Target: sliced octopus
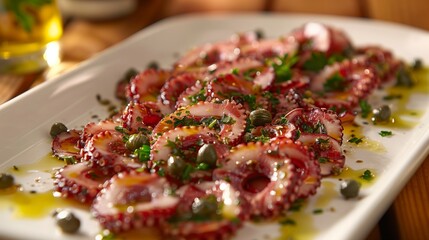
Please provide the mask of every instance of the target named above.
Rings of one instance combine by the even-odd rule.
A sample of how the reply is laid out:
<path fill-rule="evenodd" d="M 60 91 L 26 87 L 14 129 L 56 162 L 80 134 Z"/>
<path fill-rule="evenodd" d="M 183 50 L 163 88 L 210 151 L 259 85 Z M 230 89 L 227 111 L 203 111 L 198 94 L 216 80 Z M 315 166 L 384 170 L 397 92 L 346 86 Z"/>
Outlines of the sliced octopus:
<path fill-rule="evenodd" d="M 230 182 L 232 186 L 238 190 L 244 199 L 250 203 L 250 212 L 252 216 L 275 217 L 288 210 L 292 202 L 297 198 L 299 189 L 302 181 L 296 171 L 295 167 L 290 158 L 286 157 L 275 159 L 268 156 L 267 146 L 260 143 L 247 143 L 232 149 L 224 165 L 214 171 L 214 178 Z"/>
<path fill-rule="evenodd" d="M 163 230 L 165 237 L 170 239 L 215 240 L 229 239 L 242 225 L 242 221 L 248 218 L 248 214 L 246 209 L 246 205 L 240 197 L 240 193 L 232 187 L 232 185 L 224 181 L 217 181 L 215 182 L 205 182 L 198 184 L 193 184 L 187 185 L 178 190 L 180 198 L 179 206 L 175 214 L 168 223 L 164 225 Z"/>
<path fill-rule="evenodd" d="M 135 228 L 150 227 L 159 225 L 173 215 L 179 202 L 178 198 L 169 194 L 170 187 L 166 179 L 154 174 L 133 171 L 128 173 L 120 173 L 110 180 L 99 194 L 93 203 L 91 209 L 92 213 L 98 220 L 103 227 L 113 232 L 117 232 L 126 231 Z"/>

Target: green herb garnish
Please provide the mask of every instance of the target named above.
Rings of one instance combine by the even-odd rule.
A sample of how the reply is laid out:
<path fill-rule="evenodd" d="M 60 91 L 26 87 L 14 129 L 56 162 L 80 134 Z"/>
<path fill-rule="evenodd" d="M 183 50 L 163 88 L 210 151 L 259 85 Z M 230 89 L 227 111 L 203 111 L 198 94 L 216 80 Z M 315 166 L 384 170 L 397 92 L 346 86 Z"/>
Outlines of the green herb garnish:
<path fill-rule="evenodd" d="M 368 116 L 371 112 L 372 111 L 372 107 L 367 101 L 363 100 L 359 100 L 359 105 L 361 109 L 361 116 L 364 118 L 368 117 Z"/>
<path fill-rule="evenodd" d="M 353 143 L 357 144 L 356 145 L 362 142 L 363 142 L 362 138 L 352 137 L 352 138 L 348 140 L 348 142 Z"/>
<path fill-rule="evenodd" d="M 304 62 L 303 67 L 304 70 L 313 71 L 313 72 L 317 72 L 321 70 L 328 64 L 328 60 L 325 54 L 323 53 L 318 52 L 314 52 L 311 54 L 311 58 Z"/>
<path fill-rule="evenodd" d="M 273 63 L 272 66 L 274 69 L 274 73 L 275 71 L 276 78 L 275 82 L 279 83 L 287 81 L 291 79 L 292 75 L 292 71 L 291 69 L 293 65 L 298 62 L 298 56 L 295 55 L 291 56 L 289 54 L 285 54 L 283 57 L 279 57 L 278 59 L 279 63 Z"/>
<path fill-rule="evenodd" d="M 379 132 L 379 135 L 383 137 L 392 136 L 393 135 L 392 131 L 387 131 L 383 130 Z"/>
<path fill-rule="evenodd" d="M 324 90 L 325 92 L 342 91 L 345 89 L 345 80 L 338 72 L 334 74 L 334 75 L 327 79 L 327 80 L 323 85 Z"/>
<path fill-rule="evenodd" d="M 287 218 L 279 221 L 279 224 L 284 225 L 296 225 L 296 222 L 294 220 Z"/>
<path fill-rule="evenodd" d="M 323 209 L 314 209 L 313 212 L 313 214 L 319 214 L 323 213 Z"/>

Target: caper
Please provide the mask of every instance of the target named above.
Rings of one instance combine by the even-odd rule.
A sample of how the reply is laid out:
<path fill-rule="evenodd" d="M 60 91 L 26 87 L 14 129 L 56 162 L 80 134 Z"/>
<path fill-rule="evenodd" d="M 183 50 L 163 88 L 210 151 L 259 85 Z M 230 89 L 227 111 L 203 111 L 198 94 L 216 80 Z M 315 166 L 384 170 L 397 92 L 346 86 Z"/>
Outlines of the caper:
<path fill-rule="evenodd" d="M 423 63 L 422 59 L 418 58 L 416 59 L 415 59 L 412 65 L 412 69 L 415 70 L 419 70 L 423 68 Z"/>
<path fill-rule="evenodd" d="M 167 161 L 167 171 L 169 175 L 174 177 L 178 179 L 182 179 L 181 178 L 187 165 L 186 163 L 181 157 L 177 156 L 170 156 Z"/>
<path fill-rule="evenodd" d="M 218 204 L 215 196 L 213 195 L 209 195 L 209 196 L 202 198 L 196 198 L 192 204 L 192 212 L 195 218 L 196 217 L 201 217 L 207 219 L 212 219 L 218 215 Z"/>
<path fill-rule="evenodd" d="M 209 165 L 210 167 L 214 167 L 216 166 L 217 158 L 218 158 L 216 150 L 213 144 L 205 144 L 199 149 L 197 157 L 197 163 L 205 163 Z"/>
<path fill-rule="evenodd" d="M 409 72 L 403 67 L 402 67 L 397 71 L 396 78 L 397 76 L 397 80 L 396 84 L 397 86 L 412 87 L 414 84 Z"/>
<path fill-rule="evenodd" d="M 56 137 L 58 135 L 63 132 L 67 132 L 68 130 L 66 126 L 63 123 L 57 122 L 55 123 L 51 126 L 50 134 L 52 137 Z"/>
<path fill-rule="evenodd" d="M 255 126 L 263 126 L 266 124 L 271 122 L 272 121 L 272 117 L 271 113 L 267 110 L 263 109 L 258 109 L 253 111 L 252 111 L 249 116 L 251 123 Z"/>
<path fill-rule="evenodd" d="M 348 199 L 357 197 L 359 195 L 360 185 L 361 187 L 360 183 L 355 180 L 351 179 L 349 180 L 343 181 L 340 186 L 340 192 L 344 198 Z"/>
<path fill-rule="evenodd" d="M 391 111 L 389 106 L 385 105 L 384 105 L 381 107 L 373 110 L 373 116 L 372 120 L 375 122 L 385 122 L 389 121 L 389 120 L 391 116 Z"/>
<path fill-rule="evenodd" d="M 0 176 L 0 189 L 4 189 L 12 187 L 14 184 L 14 177 L 12 175 L 3 173 Z"/>
<path fill-rule="evenodd" d="M 56 223 L 57 225 L 63 232 L 68 233 L 74 233 L 78 231 L 80 227 L 80 220 L 69 210 L 61 210 L 54 215 L 55 217 Z"/>
<path fill-rule="evenodd" d="M 125 145 L 128 150 L 133 151 L 136 149 L 137 149 L 144 145 L 149 145 L 149 140 L 147 136 L 142 133 L 136 133 L 138 134 L 134 134 L 129 137 Z"/>

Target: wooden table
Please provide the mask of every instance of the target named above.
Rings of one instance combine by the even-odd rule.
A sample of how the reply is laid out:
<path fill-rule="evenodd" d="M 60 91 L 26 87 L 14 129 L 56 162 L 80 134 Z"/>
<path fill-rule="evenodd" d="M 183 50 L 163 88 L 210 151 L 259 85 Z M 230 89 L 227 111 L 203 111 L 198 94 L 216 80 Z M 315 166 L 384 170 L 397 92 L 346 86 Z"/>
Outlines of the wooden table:
<path fill-rule="evenodd" d="M 159 13 L 166 8 L 164 1 L 148 0 L 139 2 L 139 8 L 132 14 L 124 18 L 101 22 L 80 20 L 75 19 L 69 22 L 66 26 L 64 35 L 62 39 L 63 53 L 63 61 L 60 65 L 46 71 L 25 76 L 0 76 L 0 104 L 44 81 L 49 81 L 51 76 L 59 74 L 72 68 L 75 64 L 96 54 L 102 50 L 124 39 L 135 32 L 159 19 L 163 15 Z M 410 239 L 414 240 L 419 239 L 429 239 L 429 156 L 425 161 L 405 187 L 374 229 L 369 235 L 367 239 Z M 267 5 L 261 6 L 262 10 L 266 10 Z M 356 15 L 351 13 L 347 12 L 347 14 Z"/>

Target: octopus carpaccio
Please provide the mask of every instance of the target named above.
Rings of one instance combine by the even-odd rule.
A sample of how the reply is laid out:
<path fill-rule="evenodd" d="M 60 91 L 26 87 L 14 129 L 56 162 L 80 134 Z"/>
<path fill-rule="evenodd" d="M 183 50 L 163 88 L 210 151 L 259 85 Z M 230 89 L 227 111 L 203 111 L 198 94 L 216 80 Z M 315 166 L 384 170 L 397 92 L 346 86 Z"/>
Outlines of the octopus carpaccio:
<path fill-rule="evenodd" d="M 225 40 L 196 47 L 180 58 L 168 69 L 149 68 L 138 73 L 129 80 L 118 83 L 116 95 L 128 102 L 120 112 L 102 121 L 88 123 L 82 130 L 72 129 L 55 136 L 52 146 L 53 154 L 62 159 L 73 159 L 55 174 L 55 189 L 60 195 L 90 205 L 92 213 L 103 229 L 116 233 L 143 227 L 157 227 L 166 239 L 230 239 L 245 221 L 256 219 L 272 219 L 286 215 L 290 206 L 298 199 L 309 198 L 317 192 L 323 178 L 340 172 L 347 160 L 342 150 L 343 122 L 353 120 L 360 101 L 366 99 L 374 90 L 394 80 L 397 72 L 406 65 L 389 51 L 377 46 L 356 47 L 344 32 L 333 27 L 317 23 L 308 23 L 275 39 L 263 39 L 257 31 L 240 33 Z"/>

